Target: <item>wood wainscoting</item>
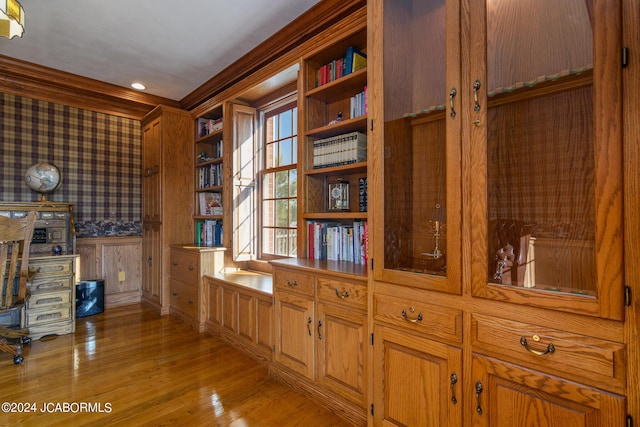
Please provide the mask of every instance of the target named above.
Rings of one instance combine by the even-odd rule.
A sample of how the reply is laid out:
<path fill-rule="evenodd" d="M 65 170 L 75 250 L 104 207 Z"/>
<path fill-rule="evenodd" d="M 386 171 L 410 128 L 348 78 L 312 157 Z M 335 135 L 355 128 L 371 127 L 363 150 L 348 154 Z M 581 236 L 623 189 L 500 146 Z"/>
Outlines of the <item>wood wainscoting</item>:
<path fill-rule="evenodd" d="M 93 280 L 104 279 L 105 303 L 106 308 L 141 302 L 142 266 L 142 236 L 137 236 L 127 237 L 80 238 L 76 242 L 76 251 L 80 256 L 79 280 Z"/>

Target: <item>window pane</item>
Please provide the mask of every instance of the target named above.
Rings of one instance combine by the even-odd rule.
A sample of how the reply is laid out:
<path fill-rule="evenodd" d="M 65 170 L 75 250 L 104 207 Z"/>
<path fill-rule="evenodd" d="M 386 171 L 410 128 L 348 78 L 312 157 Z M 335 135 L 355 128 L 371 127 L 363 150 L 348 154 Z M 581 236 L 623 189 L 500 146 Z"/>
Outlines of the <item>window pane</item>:
<path fill-rule="evenodd" d="M 292 131 L 293 127 L 292 122 L 292 114 L 291 109 L 280 114 L 280 132 L 279 139 L 288 138 L 292 136 Z"/>
<path fill-rule="evenodd" d="M 284 229 L 275 229 L 275 255 L 288 256 L 289 252 L 288 236 L 289 236 L 288 230 Z"/>
<path fill-rule="evenodd" d="M 288 208 L 288 200 L 275 200 L 276 214 L 276 226 L 281 227 L 288 227 L 289 223 Z"/>
<path fill-rule="evenodd" d="M 293 140 L 292 144 L 293 146 L 292 163 L 296 164 L 297 162 L 297 137 L 294 137 Z"/>
<path fill-rule="evenodd" d="M 274 138 L 275 139 L 273 130 L 274 124 L 274 117 L 270 117 L 266 119 L 265 128 L 265 141 L 268 143 L 273 142 Z"/>
<path fill-rule="evenodd" d="M 289 182 L 289 194 L 292 198 L 297 196 L 297 171 L 296 169 L 292 169 L 291 171 L 290 169 Z"/>
<path fill-rule="evenodd" d="M 289 202 L 289 217 L 290 221 L 289 226 L 292 227 L 296 227 L 297 223 L 297 200 L 295 199 L 290 199 Z"/>
<path fill-rule="evenodd" d="M 275 198 L 281 198 L 288 197 L 289 193 L 288 182 L 288 171 L 287 170 L 283 171 L 276 172 Z"/>
<path fill-rule="evenodd" d="M 297 231 L 294 229 L 290 230 L 289 231 L 289 256 L 295 257 L 297 254 Z"/>
<path fill-rule="evenodd" d="M 296 106 L 294 109 L 293 107 L 293 135 L 297 135 L 297 114 L 298 110 Z"/>
<path fill-rule="evenodd" d="M 275 238 L 274 229 L 267 228 L 263 228 L 262 245 L 262 253 L 274 254 L 274 246 Z"/>
<path fill-rule="evenodd" d="M 274 174 L 272 173 L 268 173 L 264 175 L 263 180 L 263 186 L 262 190 L 264 199 L 274 198 L 275 195 L 274 190 Z"/>
<path fill-rule="evenodd" d="M 280 141 L 279 163 L 280 166 L 284 166 L 292 164 L 292 138 L 287 138 L 287 139 Z"/>
<path fill-rule="evenodd" d="M 273 226 L 274 224 L 274 203 L 272 200 L 268 200 L 263 202 L 263 225 L 266 226 Z"/>

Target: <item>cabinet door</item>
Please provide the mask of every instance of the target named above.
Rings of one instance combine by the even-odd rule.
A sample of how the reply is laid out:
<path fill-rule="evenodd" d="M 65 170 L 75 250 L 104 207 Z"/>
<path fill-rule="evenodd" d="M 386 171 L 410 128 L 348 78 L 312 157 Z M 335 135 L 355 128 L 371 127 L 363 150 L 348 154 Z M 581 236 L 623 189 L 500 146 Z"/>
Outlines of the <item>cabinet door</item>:
<path fill-rule="evenodd" d="M 234 335 L 238 333 L 238 293 L 235 289 L 223 287 L 222 292 L 222 326 Z"/>
<path fill-rule="evenodd" d="M 459 2 L 443 0 L 376 0 L 369 2 L 374 23 L 368 27 L 371 42 L 372 86 L 371 110 L 373 127 L 369 134 L 372 139 L 371 189 L 368 202 L 372 205 L 374 276 L 378 280 L 460 294 L 460 223 L 460 139 L 461 119 L 459 98 L 460 84 Z"/>
<path fill-rule="evenodd" d="M 427 427 L 462 426 L 461 392 L 462 388 L 462 351 L 454 347 L 380 326 L 374 326 L 374 382 L 373 386 L 374 400 L 374 426 L 420 426 Z"/>
<path fill-rule="evenodd" d="M 142 146 L 143 156 L 142 160 L 143 166 L 142 172 L 143 182 L 143 201 L 142 205 L 143 215 L 143 221 L 160 221 L 161 215 L 161 178 L 160 174 L 161 156 L 161 118 L 154 120 L 144 127 L 143 132 Z"/>
<path fill-rule="evenodd" d="M 534 425 L 541 427 L 551 427 L 580 426 L 585 427 L 625 425 L 625 401 L 624 397 L 604 392 L 530 370 L 494 359 L 473 355 L 473 387 L 468 396 L 468 413 L 475 426 L 493 426 L 497 427 Z"/>
<path fill-rule="evenodd" d="M 143 229 L 143 297 L 154 304 L 160 305 L 162 296 L 162 264 L 161 233 L 159 224 L 144 224 Z"/>
<path fill-rule="evenodd" d="M 276 297 L 276 344 L 275 361 L 311 379 L 314 377 L 314 345 L 315 333 L 314 310 L 314 300 L 284 292 L 277 292 Z"/>
<path fill-rule="evenodd" d="M 240 337 L 252 344 L 255 342 L 256 330 L 256 298 L 251 295 L 240 292 L 238 294 L 238 333 Z"/>
<path fill-rule="evenodd" d="M 326 388 L 348 399 L 362 407 L 365 406 L 364 396 L 365 384 L 365 350 L 367 330 L 367 315 L 356 310 L 340 308 L 318 302 L 317 307 L 317 382 Z"/>
<path fill-rule="evenodd" d="M 487 1 L 472 2 L 470 13 L 470 87 L 466 89 L 470 111 L 470 216 L 472 249 L 473 293 L 477 296 L 614 319 L 623 319 L 622 169 L 621 120 L 621 6 L 619 0 L 509 2 Z"/>

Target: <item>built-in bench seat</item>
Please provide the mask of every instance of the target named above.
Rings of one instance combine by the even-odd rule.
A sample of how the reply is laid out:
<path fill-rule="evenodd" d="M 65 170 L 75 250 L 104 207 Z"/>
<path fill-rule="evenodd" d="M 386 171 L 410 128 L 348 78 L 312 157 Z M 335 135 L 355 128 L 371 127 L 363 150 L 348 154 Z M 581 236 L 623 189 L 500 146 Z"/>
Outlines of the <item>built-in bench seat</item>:
<path fill-rule="evenodd" d="M 263 273 L 244 270 L 235 270 L 203 276 L 203 282 L 208 294 L 207 309 L 207 319 L 205 323 L 205 331 L 218 336 L 257 359 L 264 362 L 270 362 L 272 358 L 274 345 L 274 320 L 272 275 Z"/>

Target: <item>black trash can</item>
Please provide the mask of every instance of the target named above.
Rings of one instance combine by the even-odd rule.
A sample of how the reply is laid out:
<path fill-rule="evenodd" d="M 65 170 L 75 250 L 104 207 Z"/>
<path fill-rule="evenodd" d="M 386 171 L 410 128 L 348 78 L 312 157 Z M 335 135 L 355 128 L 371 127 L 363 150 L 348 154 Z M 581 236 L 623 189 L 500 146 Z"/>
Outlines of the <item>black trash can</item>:
<path fill-rule="evenodd" d="M 78 282 L 76 285 L 76 318 L 84 317 L 104 312 L 104 280 L 100 279 L 98 280 L 89 280 Z"/>

